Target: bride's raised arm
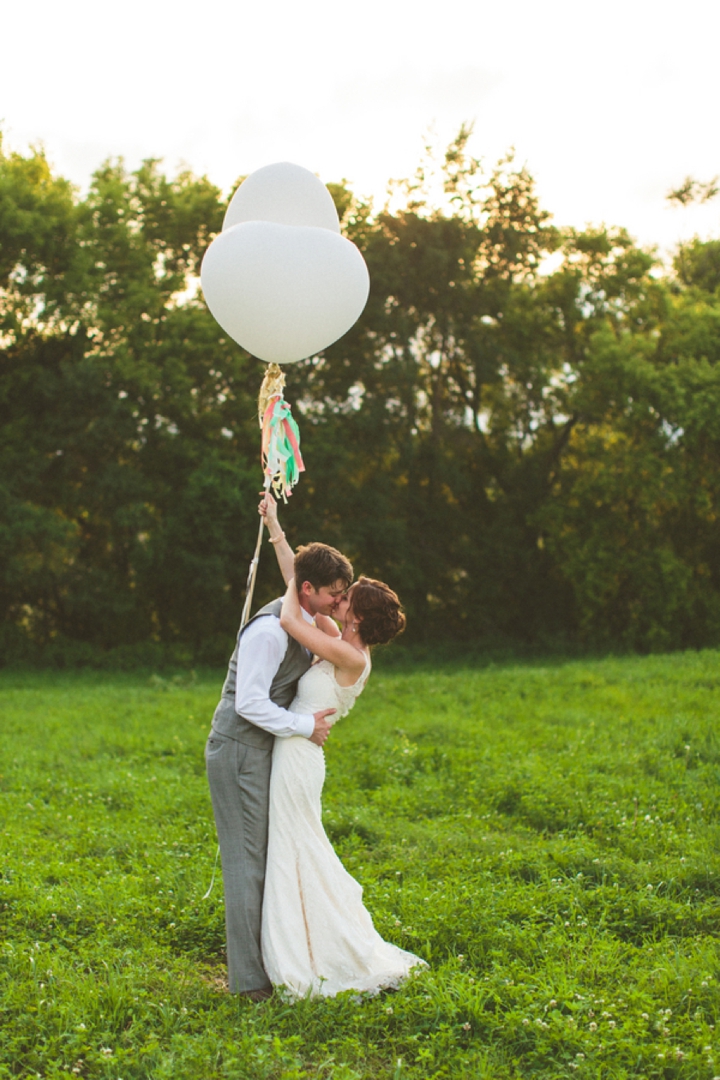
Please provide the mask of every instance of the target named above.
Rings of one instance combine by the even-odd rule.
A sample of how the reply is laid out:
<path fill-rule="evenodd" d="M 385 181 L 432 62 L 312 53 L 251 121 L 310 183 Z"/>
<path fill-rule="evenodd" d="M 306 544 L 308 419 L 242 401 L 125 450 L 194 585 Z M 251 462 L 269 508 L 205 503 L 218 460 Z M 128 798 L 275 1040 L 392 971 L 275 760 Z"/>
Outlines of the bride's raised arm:
<path fill-rule="evenodd" d="M 264 519 L 269 535 L 270 541 L 274 548 L 280 570 L 287 585 L 294 575 L 294 554 L 279 523 L 277 503 L 270 492 L 266 492 L 259 505 L 259 513 Z M 325 634 L 331 637 L 340 637 L 340 631 L 332 618 L 324 615 L 316 615 L 316 624 Z"/>
<path fill-rule="evenodd" d="M 259 513 L 264 519 L 269 535 L 269 539 L 274 548 L 279 567 L 286 585 L 294 577 L 294 554 L 279 523 L 277 505 L 276 501 L 268 490 L 259 504 Z"/>
<path fill-rule="evenodd" d="M 336 668 L 354 676 L 359 676 L 365 668 L 366 658 L 361 651 L 340 637 L 331 636 L 306 621 L 303 616 L 294 579 L 290 579 L 284 599 L 280 619 L 281 627 L 296 640 L 322 659 L 330 660 Z"/>

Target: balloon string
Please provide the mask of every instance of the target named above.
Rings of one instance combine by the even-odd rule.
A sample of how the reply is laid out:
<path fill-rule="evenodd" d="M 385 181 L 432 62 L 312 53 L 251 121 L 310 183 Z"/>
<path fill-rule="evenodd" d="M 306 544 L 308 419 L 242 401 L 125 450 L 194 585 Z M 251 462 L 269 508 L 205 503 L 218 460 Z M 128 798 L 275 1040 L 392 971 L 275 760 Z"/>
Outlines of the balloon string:
<path fill-rule="evenodd" d="M 241 617 L 240 630 L 244 627 L 249 618 L 256 579 L 260 555 L 264 525 L 264 518 L 260 517 L 258 532 L 255 549 L 249 568 L 246 589 L 246 595 Z M 270 480 L 266 477 L 264 486 L 266 491 L 269 490 Z"/>
<path fill-rule="evenodd" d="M 305 468 L 300 451 L 299 429 L 291 414 L 290 406 L 283 398 L 285 376 L 278 364 L 269 364 L 262 383 L 258 401 L 259 421 L 262 433 L 262 461 L 265 473 L 264 486 L 266 491 L 272 487 L 286 502 L 292 488 Z M 239 628 L 244 627 L 249 618 L 257 573 L 265 521 L 261 516 L 254 554 L 249 567 L 245 600 Z M 210 884 L 202 899 L 207 901 L 213 890 L 220 851 L 219 845 L 216 852 Z"/>
<path fill-rule="evenodd" d="M 214 885 L 217 866 L 220 853 L 220 848 L 218 844 L 216 852 L 210 884 L 205 894 L 203 895 L 202 900 L 207 900 L 210 896 Z"/>
<path fill-rule="evenodd" d="M 272 363 L 267 367 L 260 390 L 258 402 L 258 414 L 259 424 L 262 430 L 265 412 L 271 399 L 278 396 L 282 398 L 285 385 L 285 376 L 282 370 L 278 364 Z"/>

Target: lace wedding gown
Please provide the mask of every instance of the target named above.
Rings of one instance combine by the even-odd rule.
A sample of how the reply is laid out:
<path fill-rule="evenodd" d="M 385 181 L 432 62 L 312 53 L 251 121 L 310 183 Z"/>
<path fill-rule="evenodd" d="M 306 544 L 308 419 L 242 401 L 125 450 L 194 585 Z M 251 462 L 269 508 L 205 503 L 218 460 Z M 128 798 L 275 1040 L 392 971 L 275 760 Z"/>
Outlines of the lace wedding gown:
<path fill-rule="evenodd" d="M 344 868 L 327 837 L 321 821 L 321 794 L 326 771 L 323 750 L 302 736 L 275 739 L 271 772 L 268 850 L 262 921 L 262 949 L 264 966 L 273 985 L 285 987 L 290 996 L 332 996 L 344 990 L 373 991 L 397 986 L 413 967 L 426 964 L 417 957 L 383 940 L 374 928 L 372 919 L 362 902 L 362 888 Z M 363 688 L 370 670 L 369 658 L 364 671 L 353 687 L 341 687 L 335 679 L 333 663 L 323 660 L 314 664 L 301 679 L 291 710 L 308 714 L 330 707 L 337 709 L 333 722 L 348 714 Z"/>

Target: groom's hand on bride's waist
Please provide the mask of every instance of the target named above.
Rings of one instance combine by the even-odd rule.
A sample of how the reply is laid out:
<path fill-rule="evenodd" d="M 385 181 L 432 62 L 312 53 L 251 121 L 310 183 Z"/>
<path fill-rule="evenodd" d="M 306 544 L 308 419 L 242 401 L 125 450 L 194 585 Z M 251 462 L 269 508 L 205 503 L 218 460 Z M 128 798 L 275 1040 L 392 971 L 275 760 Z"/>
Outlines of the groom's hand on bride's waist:
<path fill-rule="evenodd" d="M 310 741 L 321 747 L 322 747 L 326 740 L 331 727 L 331 723 L 328 718 L 334 714 L 336 710 L 332 708 L 319 711 L 314 714 L 314 718 L 315 724 L 313 734 L 309 737 Z"/>

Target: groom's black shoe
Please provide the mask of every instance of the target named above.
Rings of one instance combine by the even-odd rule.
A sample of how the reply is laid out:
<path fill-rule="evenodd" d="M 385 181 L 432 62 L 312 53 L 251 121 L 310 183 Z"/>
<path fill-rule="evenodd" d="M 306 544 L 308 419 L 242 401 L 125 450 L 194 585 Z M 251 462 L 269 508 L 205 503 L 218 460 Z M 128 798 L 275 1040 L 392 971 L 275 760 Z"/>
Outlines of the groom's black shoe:
<path fill-rule="evenodd" d="M 244 997 L 256 1003 L 264 1001 L 270 998 L 273 992 L 272 989 L 258 989 L 254 990 L 244 991 L 239 992 L 239 996 Z"/>

